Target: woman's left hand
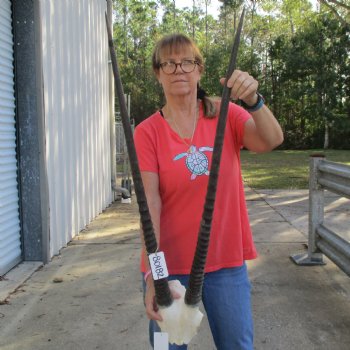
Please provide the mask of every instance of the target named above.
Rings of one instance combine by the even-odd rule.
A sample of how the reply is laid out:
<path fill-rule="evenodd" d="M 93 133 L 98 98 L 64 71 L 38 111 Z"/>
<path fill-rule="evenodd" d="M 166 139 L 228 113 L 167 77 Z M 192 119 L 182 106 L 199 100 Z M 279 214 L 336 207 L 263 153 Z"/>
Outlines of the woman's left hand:
<path fill-rule="evenodd" d="M 283 132 L 278 122 L 272 113 L 266 105 L 251 113 L 252 117 L 244 125 L 243 145 L 251 151 L 259 153 L 270 151 L 279 145 L 283 142 Z M 258 82 L 248 73 L 236 69 L 227 81 L 227 87 L 231 88 L 231 97 L 235 100 L 239 99 L 249 106 L 253 106 L 257 103 L 258 99 L 257 91 L 258 87 Z M 225 83 L 225 78 L 221 78 L 220 81 L 223 86 Z"/>
<path fill-rule="evenodd" d="M 232 88 L 231 93 L 231 98 L 235 100 L 239 99 L 244 101 L 247 105 L 251 106 L 256 103 L 258 98 L 257 93 L 258 85 L 258 81 L 253 78 L 249 73 L 238 70 L 235 70 L 227 82 L 227 87 Z M 220 81 L 223 86 L 225 82 L 225 78 L 221 78 Z"/>

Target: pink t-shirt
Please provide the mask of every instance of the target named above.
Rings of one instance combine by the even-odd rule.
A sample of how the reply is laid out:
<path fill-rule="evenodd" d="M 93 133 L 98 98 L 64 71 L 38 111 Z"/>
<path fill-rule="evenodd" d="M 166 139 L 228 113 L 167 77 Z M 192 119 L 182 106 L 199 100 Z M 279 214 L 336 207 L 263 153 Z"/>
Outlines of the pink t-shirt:
<path fill-rule="evenodd" d="M 158 111 L 138 125 L 135 130 L 134 139 L 139 162 L 140 170 L 157 173 L 159 177 L 159 188 L 162 204 L 160 223 L 160 245 L 159 250 L 164 251 L 168 269 L 170 274 L 190 274 L 206 194 L 215 136 L 218 118 L 211 119 L 205 118 L 201 107 L 200 114 L 192 142 L 191 149 L 170 127 Z M 242 144 L 245 123 L 251 116 L 242 108 L 230 102 L 216 196 L 209 247 L 205 271 L 209 272 L 228 267 L 241 266 L 244 260 L 254 259 L 257 255 L 253 241 L 247 213 L 240 167 L 240 151 Z M 147 270 L 141 258 L 141 271 Z M 191 140 L 185 140 L 189 145 Z"/>

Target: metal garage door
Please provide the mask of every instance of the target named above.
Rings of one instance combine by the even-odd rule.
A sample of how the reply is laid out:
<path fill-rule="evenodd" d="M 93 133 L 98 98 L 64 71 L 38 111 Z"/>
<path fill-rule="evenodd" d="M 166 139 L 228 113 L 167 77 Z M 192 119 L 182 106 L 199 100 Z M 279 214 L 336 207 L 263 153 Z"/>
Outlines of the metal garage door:
<path fill-rule="evenodd" d="M 11 11 L 11 2 L 8 0 L 1 0 L 0 3 L 0 276 L 8 271 L 21 260 L 20 230 L 19 221 L 18 193 L 17 178 L 16 143 L 15 116 L 14 82 L 13 63 L 13 41 Z"/>

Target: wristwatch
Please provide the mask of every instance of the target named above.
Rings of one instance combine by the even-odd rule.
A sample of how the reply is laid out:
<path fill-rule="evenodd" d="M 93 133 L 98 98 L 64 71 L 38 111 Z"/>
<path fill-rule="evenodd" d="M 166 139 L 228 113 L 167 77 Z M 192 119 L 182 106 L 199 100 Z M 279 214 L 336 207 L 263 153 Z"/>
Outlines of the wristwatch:
<path fill-rule="evenodd" d="M 256 103 L 254 105 L 250 106 L 246 104 L 243 100 L 240 100 L 242 107 L 249 112 L 254 112 L 258 110 L 264 105 L 265 101 L 264 97 L 259 93 L 258 92 L 256 93 L 258 98 Z"/>

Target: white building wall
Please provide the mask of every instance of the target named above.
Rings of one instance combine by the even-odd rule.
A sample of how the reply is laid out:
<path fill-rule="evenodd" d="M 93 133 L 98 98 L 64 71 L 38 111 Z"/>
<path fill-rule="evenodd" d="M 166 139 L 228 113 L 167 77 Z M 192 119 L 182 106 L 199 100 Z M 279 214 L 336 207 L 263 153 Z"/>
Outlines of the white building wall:
<path fill-rule="evenodd" d="M 108 98 L 108 46 L 105 21 L 106 0 L 40 0 L 42 31 L 43 82 L 44 86 L 44 108 L 46 128 L 46 152 L 49 194 L 50 222 L 50 254 L 54 255 L 109 204 L 112 200 L 110 153 L 110 130 Z"/>
<path fill-rule="evenodd" d="M 13 42 L 11 12 L 11 2 L 8 0 L 1 0 L 0 3 L 0 277 L 21 260 L 21 250 L 19 216 L 19 202 L 17 177 L 16 142 L 15 115 L 14 81 L 13 58 Z"/>

